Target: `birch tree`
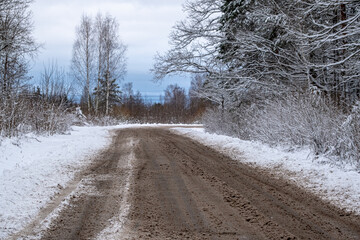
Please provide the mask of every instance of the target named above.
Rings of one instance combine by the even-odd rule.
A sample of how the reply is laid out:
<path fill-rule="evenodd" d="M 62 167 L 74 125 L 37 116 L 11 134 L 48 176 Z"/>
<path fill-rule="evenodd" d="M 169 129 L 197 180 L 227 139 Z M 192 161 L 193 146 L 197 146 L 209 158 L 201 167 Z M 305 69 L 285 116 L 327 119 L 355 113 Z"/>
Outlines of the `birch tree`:
<path fill-rule="evenodd" d="M 94 25 L 92 20 L 89 16 L 83 15 L 80 26 L 76 27 L 76 39 L 73 46 L 73 53 L 72 62 L 71 66 L 74 77 L 80 85 L 84 91 L 84 95 L 83 97 L 86 101 L 87 108 L 87 112 L 90 112 L 92 107 L 91 98 L 92 91 L 91 93 L 92 86 L 94 79 L 94 64 L 95 52 Z"/>
<path fill-rule="evenodd" d="M 96 34 L 98 39 L 97 43 L 98 57 L 97 61 L 98 63 L 98 82 L 95 93 L 98 99 L 98 106 L 103 106 L 105 115 L 109 115 L 112 105 L 118 101 L 119 87 L 118 82 L 122 80 L 126 73 L 126 56 L 125 56 L 127 48 L 120 39 L 119 32 L 119 25 L 115 18 L 108 15 L 104 17 L 98 14 L 96 21 L 97 30 Z"/>
<path fill-rule="evenodd" d="M 104 33 L 104 28 L 103 26 L 104 22 L 102 14 L 98 13 L 95 19 L 95 27 L 94 31 L 96 44 L 95 50 L 96 58 L 96 72 L 97 70 L 96 79 L 96 89 L 100 89 L 100 81 L 103 69 L 103 44 L 102 44 Z M 96 91 L 95 94 L 95 114 L 98 115 L 99 111 L 99 107 L 100 97 Z"/>
<path fill-rule="evenodd" d="M 75 78 L 82 84 L 84 93 L 87 105 L 89 112 L 92 108 L 91 96 L 94 95 L 94 104 L 93 108 L 97 116 L 100 112 L 109 115 L 112 105 L 119 101 L 119 83 L 123 78 L 126 72 L 126 47 L 120 39 L 119 32 L 119 26 L 117 20 L 109 15 L 104 16 L 98 13 L 94 21 L 89 17 L 84 15 L 80 25 L 77 29 L 77 37 L 74 44 L 73 51 L 72 68 Z"/>

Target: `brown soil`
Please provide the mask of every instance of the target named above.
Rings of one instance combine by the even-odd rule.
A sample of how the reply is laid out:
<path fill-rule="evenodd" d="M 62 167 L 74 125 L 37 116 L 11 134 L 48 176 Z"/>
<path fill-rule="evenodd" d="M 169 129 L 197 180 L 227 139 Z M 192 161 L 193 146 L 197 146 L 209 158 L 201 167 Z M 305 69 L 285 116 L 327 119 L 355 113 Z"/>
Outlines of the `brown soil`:
<path fill-rule="evenodd" d="M 237 162 L 185 137 L 176 135 L 164 128 L 141 128 L 135 129 L 120 130 L 111 147 L 98 158 L 94 167 L 84 175 L 96 180 L 91 182 L 97 191 L 92 193 L 83 193 L 70 200 L 70 205 L 64 209 L 43 234 L 43 239 L 91 239 L 109 224 L 109 219 L 118 214 L 123 196 L 124 180 L 129 168 L 121 167 L 123 151 L 130 151 L 125 146 L 131 137 L 136 143 L 132 150 L 136 156 L 129 199 L 131 206 L 125 227 L 116 239 L 360 239 L 360 217 L 342 211 L 325 203 L 316 197 L 282 179 L 277 178 L 268 173 Z M 101 181 L 96 176 L 105 174 L 109 177 Z"/>

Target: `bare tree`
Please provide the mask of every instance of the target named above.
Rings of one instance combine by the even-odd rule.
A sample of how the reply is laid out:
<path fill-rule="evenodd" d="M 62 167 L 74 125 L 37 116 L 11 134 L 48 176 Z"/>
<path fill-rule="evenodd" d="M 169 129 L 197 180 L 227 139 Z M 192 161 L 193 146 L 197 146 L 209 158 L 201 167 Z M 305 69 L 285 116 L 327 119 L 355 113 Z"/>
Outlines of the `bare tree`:
<path fill-rule="evenodd" d="M 103 114 L 109 115 L 112 105 L 119 101 L 119 82 L 124 76 L 126 72 L 126 59 L 125 54 L 127 49 L 120 39 L 119 34 L 119 26 L 117 20 L 109 15 L 103 16 L 99 12 L 93 21 L 90 17 L 84 15 L 80 25 L 77 29 L 77 37 L 75 41 L 73 49 L 72 70 L 76 79 L 82 84 L 84 95 L 81 99 L 86 99 L 88 109 L 90 112 L 92 105 L 91 98 L 94 94 L 94 106 L 95 114 L 98 115 L 101 107 Z M 95 83 L 95 87 L 91 88 L 93 83 Z M 94 92 L 90 91 L 94 88 Z"/>
<path fill-rule="evenodd" d="M 102 14 L 98 13 L 95 19 L 95 26 L 94 31 L 96 44 L 95 48 L 96 48 L 95 52 L 96 56 L 97 73 L 96 84 L 96 88 L 100 90 L 100 81 L 102 73 L 103 67 L 103 45 L 101 44 L 103 40 L 104 32 L 104 28 L 103 26 L 104 22 Z M 100 96 L 96 93 L 95 94 L 95 114 L 98 115 L 99 107 L 99 101 Z"/>
<path fill-rule="evenodd" d="M 168 119 L 172 122 L 180 122 L 185 120 L 187 116 L 186 117 L 187 111 L 187 97 L 185 93 L 185 89 L 178 86 L 177 84 L 173 85 L 171 84 L 164 91 L 165 95 L 164 100 L 165 98 L 164 106 L 168 115 Z"/>
<path fill-rule="evenodd" d="M 121 41 L 118 33 L 119 31 L 119 26 L 116 19 L 108 15 L 103 17 L 99 14 L 96 19 L 97 38 L 98 60 L 98 84 L 96 92 L 98 100 L 98 105 L 103 104 L 105 115 L 108 115 L 112 104 L 116 98 L 114 95 L 118 86 L 117 82 L 123 79 L 126 72 L 126 57 L 125 55 L 127 48 Z"/>
<path fill-rule="evenodd" d="M 32 36 L 33 24 L 31 20 L 32 15 L 29 8 L 31 0 L 5 0 L 0 2 L 0 114 L 0 134 L 3 133 L 8 136 L 14 136 L 20 123 L 19 116 L 21 113 L 21 103 L 27 101 L 21 98 L 21 91 L 26 88 L 26 83 L 29 78 L 27 75 L 29 67 L 29 60 L 35 56 L 39 46 Z"/>
<path fill-rule="evenodd" d="M 210 75 L 221 71 L 222 66 L 221 62 L 217 60 L 217 47 L 220 41 L 223 37 L 219 31 L 220 27 L 221 0 L 200 0 L 196 1 L 187 1 L 184 7 L 184 11 L 188 13 L 188 17 L 184 20 L 175 25 L 170 37 L 170 42 L 173 48 L 164 54 L 157 54 L 155 58 L 156 62 L 152 70 L 155 76 L 155 80 L 160 80 L 166 76 L 172 74 L 184 73 L 206 74 Z"/>
<path fill-rule="evenodd" d="M 35 42 L 32 36 L 33 25 L 31 19 L 32 15 L 29 9 L 29 4 L 33 1 L 27 0 L 8 0 L 6 1 L 1 1 L 0 6 L 1 11 L 0 12 L 0 82 L 1 84 L 0 93 L 2 97 L 9 97 L 15 89 L 14 90 L 14 85 L 21 86 L 26 79 L 26 75 L 28 71 L 28 59 L 35 55 L 39 47 Z"/>
<path fill-rule="evenodd" d="M 73 75 L 80 85 L 84 90 L 85 97 L 83 96 L 86 100 L 87 108 L 87 112 L 90 112 L 92 104 L 91 101 L 91 94 L 92 85 L 94 77 L 94 61 L 95 55 L 94 51 L 95 49 L 94 28 L 92 19 L 89 16 L 83 15 L 80 26 L 77 27 L 76 32 L 76 39 L 73 46 L 73 52 L 72 63 L 71 67 Z"/>
<path fill-rule="evenodd" d="M 52 61 L 45 65 L 42 74 L 41 72 L 40 86 L 40 90 L 44 100 L 48 102 L 55 103 L 62 105 L 66 104 L 68 100 L 72 100 L 70 95 L 74 90 L 73 85 L 70 81 L 67 73 L 64 68 L 58 66 L 58 64 L 54 61 Z"/>

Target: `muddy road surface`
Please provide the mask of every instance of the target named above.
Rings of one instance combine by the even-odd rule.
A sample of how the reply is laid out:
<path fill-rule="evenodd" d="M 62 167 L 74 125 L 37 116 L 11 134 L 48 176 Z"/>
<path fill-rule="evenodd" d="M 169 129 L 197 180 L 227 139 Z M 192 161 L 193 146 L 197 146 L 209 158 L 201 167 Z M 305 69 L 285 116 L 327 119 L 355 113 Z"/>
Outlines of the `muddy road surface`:
<path fill-rule="evenodd" d="M 67 203 L 49 223 L 46 228 L 35 231 L 35 224 L 20 236 L 38 235 L 43 239 L 327 239 L 360 239 L 360 217 L 347 213 L 325 203 L 316 197 L 280 178 L 275 177 L 263 170 L 255 169 L 235 161 L 187 138 L 173 134 L 167 128 L 140 128 L 119 130 L 114 138 L 112 146 L 98 157 L 91 168 L 83 172 L 71 193 L 67 197 Z"/>

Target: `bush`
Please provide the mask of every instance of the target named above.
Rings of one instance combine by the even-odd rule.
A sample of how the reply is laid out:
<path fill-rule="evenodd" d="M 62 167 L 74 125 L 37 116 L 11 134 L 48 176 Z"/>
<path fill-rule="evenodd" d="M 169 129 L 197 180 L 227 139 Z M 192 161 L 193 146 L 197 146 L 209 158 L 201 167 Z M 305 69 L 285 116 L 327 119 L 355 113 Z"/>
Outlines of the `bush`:
<path fill-rule="evenodd" d="M 52 103 L 36 97 L 22 96 L 16 99 L 12 99 L 0 105 L 0 134 L 4 137 L 16 137 L 20 135 L 32 132 L 38 134 L 52 135 L 58 133 L 64 133 L 69 130 L 76 116 L 70 112 L 66 105 L 61 103 Z"/>
<path fill-rule="evenodd" d="M 289 96 L 282 99 L 269 100 L 265 103 L 261 104 L 255 104 L 234 110 L 230 111 L 222 111 L 218 109 L 212 109 L 205 114 L 204 123 L 207 130 L 213 132 L 238 137 L 245 140 L 257 140 L 272 145 L 285 145 L 293 147 L 309 146 L 316 155 L 323 154 L 327 156 L 335 162 L 343 162 L 354 164 L 360 168 L 360 102 L 355 105 L 350 115 L 347 115 L 330 101 L 315 94 L 307 94 L 309 93 L 295 96 Z"/>
<path fill-rule="evenodd" d="M 353 107 L 351 114 L 347 116 L 346 121 L 340 126 L 339 133 L 337 137 L 338 141 L 334 147 L 331 151 L 332 155 L 339 156 L 338 160 L 353 163 L 360 169 L 360 102 L 357 102 Z"/>

